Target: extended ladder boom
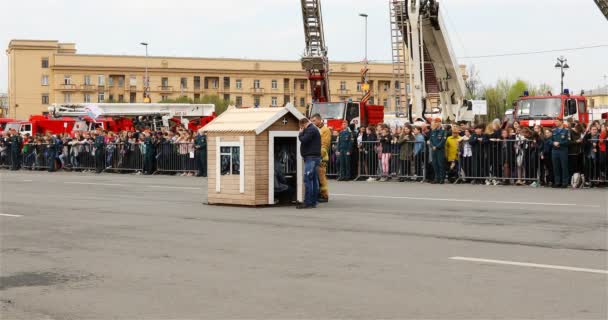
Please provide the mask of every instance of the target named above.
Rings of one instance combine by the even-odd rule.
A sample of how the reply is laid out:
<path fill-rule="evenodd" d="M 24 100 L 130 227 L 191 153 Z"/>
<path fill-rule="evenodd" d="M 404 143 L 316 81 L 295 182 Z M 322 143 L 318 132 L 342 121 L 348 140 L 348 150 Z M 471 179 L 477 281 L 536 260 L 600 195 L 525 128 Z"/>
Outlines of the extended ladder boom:
<path fill-rule="evenodd" d="M 443 19 L 439 12 L 439 3 L 435 0 L 389 0 L 391 7 L 391 20 L 393 39 L 393 60 L 395 77 L 404 78 L 402 70 L 406 58 L 402 58 L 400 53 L 403 49 L 394 50 L 398 45 L 397 41 L 402 40 L 407 50 L 409 73 L 405 80 L 409 83 L 412 91 L 411 95 L 412 113 L 414 118 L 422 118 L 430 92 L 426 91 L 427 83 L 433 79 L 428 75 L 435 75 L 442 113 L 445 120 L 454 120 L 459 121 L 466 117 L 461 109 L 464 101 L 465 87 L 462 73 L 454 55 Z M 395 93 L 398 98 L 404 94 L 400 91 Z M 425 55 L 429 56 L 429 61 L 425 61 Z"/>
<path fill-rule="evenodd" d="M 89 104 L 85 103 L 83 104 L 54 104 L 48 108 L 50 114 L 55 117 L 70 116 L 76 117 L 89 116 L 93 113 L 97 116 L 116 117 L 154 116 L 155 115 L 169 117 L 202 117 L 213 116 L 215 113 L 215 105 L 211 104 L 155 104 L 141 103 L 137 104 L 103 103 L 97 103 Z"/>
<path fill-rule="evenodd" d="M 303 69 L 307 72 L 310 83 L 313 102 L 327 102 L 330 98 L 328 73 L 329 71 L 329 63 L 327 55 L 327 48 L 325 42 L 321 7 L 320 0 L 301 0 L 306 47 L 302 62 Z"/>
<path fill-rule="evenodd" d="M 608 20 L 608 0 L 594 0 L 598 6 L 600 10 Z"/>

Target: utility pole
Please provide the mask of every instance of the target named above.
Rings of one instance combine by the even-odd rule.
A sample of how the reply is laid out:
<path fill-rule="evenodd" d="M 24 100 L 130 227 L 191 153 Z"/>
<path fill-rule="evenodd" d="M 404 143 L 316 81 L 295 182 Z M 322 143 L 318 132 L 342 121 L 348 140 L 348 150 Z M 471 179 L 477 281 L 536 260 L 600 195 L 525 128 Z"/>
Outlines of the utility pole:
<path fill-rule="evenodd" d="M 145 61 L 145 71 L 144 92 L 144 103 L 150 103 L 151 101 L 150 97 L 149 96 L 149 84 L 148 63 L 148 43 L 144 42 L 139 43 L 145 47 L 146 58 Z"/>
<path fill-rule="evenodd" d="M 570 68 L 567 62 L 567 59 L 563 56 L 561 56 L 557 58 L 557 62 L 555 66 L 555 68 L 559 68 L 561 72 L 561 88 L 560 95 L 564 94 L 564 81 L 565 71 L 563 70 L 566 70 Z"/>

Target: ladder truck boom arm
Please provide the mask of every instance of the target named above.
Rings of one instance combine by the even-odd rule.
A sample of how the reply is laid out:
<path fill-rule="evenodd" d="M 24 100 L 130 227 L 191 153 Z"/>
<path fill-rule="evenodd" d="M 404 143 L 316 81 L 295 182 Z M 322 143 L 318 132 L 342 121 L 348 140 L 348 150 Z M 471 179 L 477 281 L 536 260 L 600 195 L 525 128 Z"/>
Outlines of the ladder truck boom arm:
<path fill-rule="evenodd" d="M 77 117 L 90 115 L 92 111 L 100 116 L 115 117 L 155 116 L 153 115 L 175 117 L 173 116 L 184 117 L 206 117 L 215 115 L 215 106 L 212 104 L 156 104 L 142 103 L 138 104 L 102 103 L 97 104 L 56 104 L 52 105 L 48 108 L 49 114 L 55 117 L 70 116 Z"/>
<path fill-rule="evenodd" d="M 602 13 L 604 14 L 604 15 L 608 20 L 608 0 L 594 0 Z"/>
<path fill-rule="evenodd" d="M 394 53 L 393 62 L 403 64 L 408 60 L 408 78 L 404 80 L 411 85 L 411 114 L 423 119 L 428 95 L 427 88 L 427 82 L 431 81 L 430 73 L 436 77 L 440 104 L 444 119 L 460 121 L 469 116 L 462 109 L 465 93 L 465 86 L 461 70 L 453 52 L 448 34 L 440 12 L 439 2 L 435 0 L 389 0 L 391 5 L 391 16 L 393 28 L 393 49 Z M 399 56 L 395 39 L 401 39 L 406 49 L 407 58 L 403 59 Z M 402 79 L 403 72 L 394 75 Z M 401 71 L 405 67 L 393 68 Z M 402 104 L 407 102 L 401 101 Z"/>
<path fill-rule="evenodd" d="M 313 102 L 327 102 L 330 98 L 328 72 L 329 74 L 329 63 L 327 53 L 327 48 L 325 42 L 321 7 L 320 0 L 301 0 L 301 4 L 303 19 L 306 46 L 304 55 L 301 60 L 303 68 L 307 73 L 310 85 Z"/>

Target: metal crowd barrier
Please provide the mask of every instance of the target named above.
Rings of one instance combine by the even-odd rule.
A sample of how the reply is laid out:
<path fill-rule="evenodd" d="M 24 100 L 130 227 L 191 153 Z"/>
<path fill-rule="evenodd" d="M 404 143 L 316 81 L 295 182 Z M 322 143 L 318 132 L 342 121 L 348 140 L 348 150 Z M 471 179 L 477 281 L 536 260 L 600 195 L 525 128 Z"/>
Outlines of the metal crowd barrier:
<path fill-rule="evenodd" d="M 393 141 L 388 150 L 384 150 L 379 142 L 363 142 L 358 147 L 358 169 L 357 178 L 394 178 L 425 181 L 427 175 L 428 153 L 427 149 L 424 143 L 412 141 L 407 141 L 401 144 L 397 141 Z"/>
<path fill-rule="evenodd" d="M 606 144 L 606 142 L 593 139 L 588 142 L 590 144 L 586 150 L 584 157 L 584 166 L 585 170 L 584 173 L 586 180 L 592 183 L 607 183 L 608 169 L 607 162 L 608 164 L 608 156 L 607 152 L 601 152 L 600 148 L 600 144 L 602 143 Z"/>
<path fill-rule="evenodd" d="M 156 172 L 194 172 L 197 170 L 196 163 L 195 151 L 193 143 L 164 143 L 157 146 L 156 155 Z"/>

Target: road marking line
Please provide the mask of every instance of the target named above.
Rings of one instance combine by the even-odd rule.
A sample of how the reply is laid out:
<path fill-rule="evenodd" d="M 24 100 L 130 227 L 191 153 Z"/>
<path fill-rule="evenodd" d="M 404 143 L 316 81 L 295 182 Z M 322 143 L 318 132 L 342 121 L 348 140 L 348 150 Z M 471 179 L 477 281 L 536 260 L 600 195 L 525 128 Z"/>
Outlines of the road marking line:
<path fill-rule="evenodd" d="M 584 205 L 580 204 L 560 203 L 521 202 L 511 201 L 501 201 L 485 200 L 463 199 L 434 198 L 418 197 L 387 196 L 359 195 L 337 194 L 333 194 L 333 196 L 344 197 L 367 198 L 390 199 L 420 200 L 427 201 L 452 202 L 460 202 L 479 203 L 502 204 L 532 205 L 549 206 L 575 206 L 580 207 L 599 208 L 602 206 L 596 205 Z"/>
<path fill-rule="evenodd" d="M 569 271 L 584 272 L 591 273 L 608 274 L 608 270 L 594 269 L 583 268 L 553 265 L 540 264 L 519 262 L 498 260 L 486 259 L 475 258 L 459 257 L 452 257 L 448 259 L 455 260 L 473 262 L 487 263 L 517 266 L 539 268 L 552 269 Z"/>
<path fill-rule="evenodd" d="M 84 185 L 91 185 L 108 186 L 124 186 L 123 184 L 119 184 L 101 183 L 95 183 L 77 182 L 64 182 L 64 184 Z"/>
<path fill-rule="evenodd" d="M 154 185 L 152 186 L 147 186 L 150 188 L 158 188 L 175 189 L 193 190 L 200 190 L 203 188 L 193 187 L 186 187 L 168 186 L 158 186 Z"/>
<path fill-rule="evenodd" d="M 0 216 L 11 217 L 22 217 L 24 216 L 20 215 L 6 214 L 0 213 Z"/>
<path fill-rule="evenodd" d="M 33 180 L 23 180 L 23 182 L 33 182 Z"/>

